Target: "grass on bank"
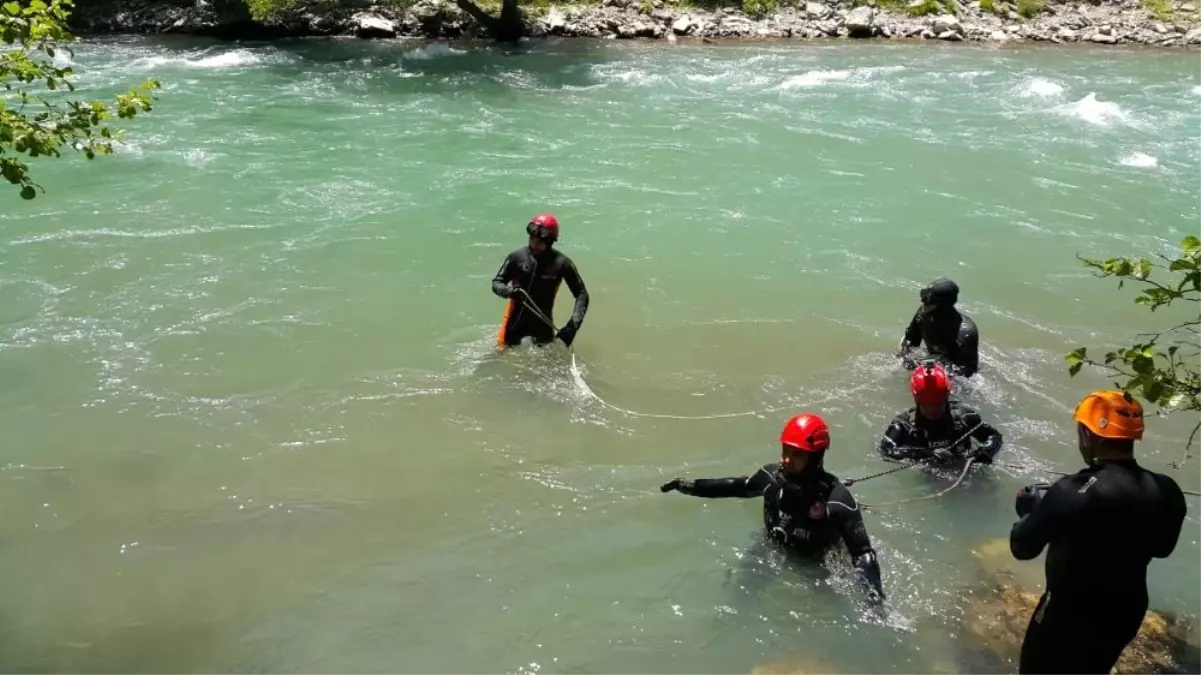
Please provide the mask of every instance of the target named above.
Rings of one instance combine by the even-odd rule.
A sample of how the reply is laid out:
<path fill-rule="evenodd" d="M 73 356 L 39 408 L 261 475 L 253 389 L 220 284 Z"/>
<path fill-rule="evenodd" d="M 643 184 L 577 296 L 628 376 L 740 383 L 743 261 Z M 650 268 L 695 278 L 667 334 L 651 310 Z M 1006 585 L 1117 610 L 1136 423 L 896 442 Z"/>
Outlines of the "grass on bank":
<path fill-rule="evenodd" d="M 1143 9 L 1161 21 L 1171 21 L 1174 17 L 1174 12 L 1171 0 L 1142 0 L 1141 5 Z"/>

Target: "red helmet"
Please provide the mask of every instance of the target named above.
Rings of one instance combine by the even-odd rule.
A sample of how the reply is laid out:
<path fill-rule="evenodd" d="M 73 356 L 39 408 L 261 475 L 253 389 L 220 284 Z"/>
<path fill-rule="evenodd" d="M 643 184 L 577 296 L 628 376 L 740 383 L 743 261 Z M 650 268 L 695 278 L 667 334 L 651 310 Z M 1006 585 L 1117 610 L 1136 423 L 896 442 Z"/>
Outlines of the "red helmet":
<path fill-rule="evenodd" d="M 527 226 L 527 233 L 532 236 L 551 242 L 556 241 L 559 235 L 559 224 L 557 218 L 553 215 L 549 213 L 539 213 L 532 217 Z"/>
<path fill-rule="evenodd" d="M 917 403 L 926 403 L 937 404 L 946 402 L 950 394 L 950 380 L 942 365 L 927 363 L 918 366 L 913 372 L 910 385 L 911 393 Z"/>
<path fill-rule="evenodd" d="M 824 420 L 817 415 L 809 413 L 802 413 L 790 419 L 781 432 L 780 441 L 782 445 L 802 452 L 815 453 L 825 451 L 830 446 L 830 436 L 828 427 Z"/>

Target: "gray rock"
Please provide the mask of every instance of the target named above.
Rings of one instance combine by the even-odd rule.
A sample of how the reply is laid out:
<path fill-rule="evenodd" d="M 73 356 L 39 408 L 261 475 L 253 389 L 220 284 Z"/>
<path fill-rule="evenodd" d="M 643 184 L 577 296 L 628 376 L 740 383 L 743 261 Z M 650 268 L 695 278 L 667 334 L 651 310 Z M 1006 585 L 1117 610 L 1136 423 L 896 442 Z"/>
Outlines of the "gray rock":
<path fill-rule="evenodd" d="M 999 42 L 1003 42 L 1007 41 L 1011 39 L 1009 35 L 1003 30 L 996 30 L 991 33 L 989 37 L 993 41 Z"/>
<path fill-rule="evenodd" d="M 674 32 L 668 31 L 666 34 L 666 40 L 670 43 L 675 43 L 679 41 Z"/>
<path fill-rule="evenodd" d="M 1116 44 L 1118 40 L 1115 36 L 1098 32 L 1092 35 L 1088 38 L 1090 42 L 1105 44 Z"/>
<path fill-rule="evenodd" d="M 632 3 L 631 0 L 603 0 L 602 7 L 609 7 L 623 9 L 630 7 Z"/>
<path fill-rule="evenodd" d="M 953 31 L 945 31 L 937 35 L 937 38 L 941 40 L 952 41 L 961 41 L 964 39 L 960 33 Z"/>
<path fill-rule="evenodd" d="M 617 31 L 617 36 L 622 39 L 632 39 L 638 36 L 638 31 L 634 24 L 621 24 Z"/>
<path fill-rule="evenodd" d="M 1187 44 L 1201 44 L 1201 27 L 1190 31 L 1185 35 L 1184 40 Z"/>
<path fill-rule="evenodd" d="M 1071 41 L 1076 39 L 1076 34 L 1073 30 L 1066 28 L 1060 28 L 1055 35 L 1058 39 L 1065 41 Z"/>
<path fill-rule="evenodd" d="M 1023 18 L 1013 10 L 1008 10 L 1006 13 L 1006 18 L 1011 21 L 1019 21 Z"/>
<path fill-rule="evenodd" d="M 831 8 L 823 4 L 816 2 L 807 2 L 804 6 L 805 15 L 810 19 L 817 20 L 824 19 L 830 16 L 832 12 Z"/>
<path fill-rule="evenodd" d="M 1113 30 L 1112 26 L 1108 25 L 1104 25 L 1099 27 L 1097 32 L 1101 35 L 1108 36 L 1113 35 Z"/>
<path fill-rule="evenodd" d="M 657 9 L 651 12 L 651 18 L 660 23 L 666 25 L 671 24 L 676 15 L 670 11 L 661 9 Z"/>
<path fill-rule="evenodd" d="M 395 22 L 375 14 L 369 13 L 358 13 L 353 16 L 350 23 L 355 35 L 360 38 L 388 38 L 395 37 L 397 33 Z"/>
<path fill-rule="evenodd" d="M 857 7 L 847 14 L 845 25 L 849 36 L 858 38 L 863 37 L 870 37 L 874 31 L 874 26 L 875 12 L 874 8 L 867 6 Z"/>
<path fill-rule="evenodd" d="M 933 39 L 938 36 L 932 31 L 928 29 L 923 29 L 920 34 L 921 39 Z"/>
<path fill-rule="evenodd" d="M 676 19 L 672 25 L 672 32 L 677 35 L 687 35 L 696 27 L 696 23 L 690 15 L 685 15 Z"/>
<path fill-rule="evenodd" d="M 1157 33 L 1161 35 L 1167 34 L 1169 31 L 1168 27 L 1162 22 L 1155 22 L 1153 26 L 1153 30 Z"/>
<path fill-rule="evenodd" d="M 947 32 L 951 32 L 962 33 L 962 24 L 955 16 L 947 14 L 939 16 L 932 20 L 930 26 L 931 30 L 937 34 L 941 34 Z"/>
<path fill-rule="evenodd" d="M 567 18 L 559 8 L 553 7 L 544 18 L 542 22 L 549 34 L 556 34 L 561 33 L 567 28 Z"/>
<path fill-rule="evenodd" d="M 1190 3 L 1185 3 L 1180 6 L 1180 11 L 1188 13 L 1196 12 L 1196 6 Z"/>
<path fill-rule="evenodd" d="M 829 36 L 837 35 L 838 31 L 838 25 L 834 20 L 820 21 L 816 26 L 817 30 L 823 34 Z"/>

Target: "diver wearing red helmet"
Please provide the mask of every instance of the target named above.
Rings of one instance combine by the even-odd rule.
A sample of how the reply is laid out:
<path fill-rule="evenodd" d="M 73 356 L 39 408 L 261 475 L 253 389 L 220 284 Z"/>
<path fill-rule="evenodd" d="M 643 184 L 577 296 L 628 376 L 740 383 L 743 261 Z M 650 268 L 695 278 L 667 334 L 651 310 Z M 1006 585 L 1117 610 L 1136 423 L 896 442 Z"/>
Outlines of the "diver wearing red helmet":
<path fill-rule="evenodd" d="M 879 565 L 857 503 L 847 488 L 823 467 L 824 455 L 830 444 L 829 428 L 820 416 L 805 412 L 790 419 L 781 432 L 782 457 L 780 462 L 766 465 L 750 477 L 707 479 L 675 479 L 660 486 L 663 492 L 676 490 L 684 494 L 705 498 L 752 498 L 762 496 L 764 524 L 769 538 L 806 557 L 822 557 L 840 538 L 846 546 L 873 600 L 881 602 L 884 598 Z"/>
<path fill-rule="evenodd" d="M 547 344 L 558 338 L 570 347 L 589 307 L 589 293 L 572 260 L 567 256 L 553 247 L 559 237 L 559 223 L 553 214 L 541 213 L 534 216 L 527 225 L 528 245 L 509 254 L 492 281 L 492 292 L 498 296 L 509 300 L 497 339 L 498 347 L 517 346 L 525 337 L 531 337 L 536 343 Z M 576 299 L 571 319 L 558 330 L 545 319 L 553 320 L 554 301 L 559 287 L 564 281 Z M 526 304 L 532 304 L 538 312 L 529 309 Z"/>
<path fill-rule="evenodd" d="M 887 458 L 894 459 L 943 463 L 957 459 L 974 458 L 977 463 L 990 463 L 1001 449 L 1003 441 L 1001 434 L 992 426 L 984 423 L 975 409 L 950 398 L 950 380 L 943 367 L 930 360 L 915 369 L 911 378 L 910 389 L 916 405 L 898 415 L 892 420 L 879 444 L 879 452 Z M 980 445 L 973 449 L 971 442 L 974 438 Z"/>

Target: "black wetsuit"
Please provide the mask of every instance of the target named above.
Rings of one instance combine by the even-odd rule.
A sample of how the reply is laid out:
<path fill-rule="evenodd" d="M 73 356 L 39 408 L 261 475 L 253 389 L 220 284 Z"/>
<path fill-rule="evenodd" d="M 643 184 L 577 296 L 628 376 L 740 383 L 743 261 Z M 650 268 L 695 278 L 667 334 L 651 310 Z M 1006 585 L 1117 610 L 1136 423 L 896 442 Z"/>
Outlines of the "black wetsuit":
<path fill-rule="evenodd" d="M 929 358 L 938 361 L 951 372 L 969 378 L 978 371 L 978 329 L 971 319 L 954 308 L 941 306 L 926 314 L 918 310 L 906 330 L 903 343 L 915 347 L 924 343 Z M 908 357 L 905 361 L 905 368 L 912 370 L 918 364 Z"/>
<path fill-rule="evenodd" d="M 921 417 L 916 406 L 899 414 L 892 420 L 878 446 L 880 454 L 891 459 L 914 461 L 934 460 L 938 462 L 963 458 L 969 455 L 976 457 L 977 462 L 989 463 L 1001 449 L 1003 440 L 1000 432 L 990 425 L 983 422 L 978 412 L 970 406 L 951 400 L 943 417 L 937 420 Z M 981 444 L 976 450 L 972 450 L 972 438 Z M 958 440 L 956 447 L 950 446 Z"/>
<path fill-rule="evenodd" d="M 1176 546 L 1187 510 L 1183 495 L 1174 479 L 1141 468 L 1134 460 L 1118 462 L 1106 461 L 1056 481 L 1042 498 L 1026 500 L 1028 512 L 1013 526 L 1010 538 L 1011 551 L 1018 560 L 1033 560 L 1049 545 L 1045 566 L 1046 588 L 1028 626 L 1021 653 L 1020 673 L 1109 673 L 1126 646 L 1136 636 L 1148 606 L 1146 575 L 1151 558 L 1167 558 Z M 1018 508 L 1021 514 L 1023 501 L 1019 497 Z"/>
<path fill-rule="evenodd" d="M 784 476 L 778 464 L 768 464 L 749 477 L 682 480 L 676 489 L 685 494 L 706 498 L 752 498 L 762 496 L 764 525 L 770 538 L 807 557 L 819 557 L 840 539 L 844 542 L 863 580 L 881 601 L 884 597 L 880 569 L 858 505 L 848 489 L 835 476 L 820 470 L 814 471 L 801 482 Z"/>
<path fill-rule="evenodd" d="M 498 344 L 508 346 L 519 344 L 524 337 L 532 337 L 537 343 L 549 343 L 558 335 L 569 345 L 582 324 L 589 305 L 589 292 L 570 257 L 550 247 L 538 256 L 526 246 L 508 255 L 492 281 L 492 291 L 498 296 L 509 299 L 498 338 Z M 524 295 L 510 292 L 508 286 L 509 281 L 516 288 L 524 289 L 540 312 L 553 321 L 554 302 L 561 282 L 565 282 L 575 297 L 575 303 L 571 319 L 557 335 L 556 330 L 523 305 Z"/>

